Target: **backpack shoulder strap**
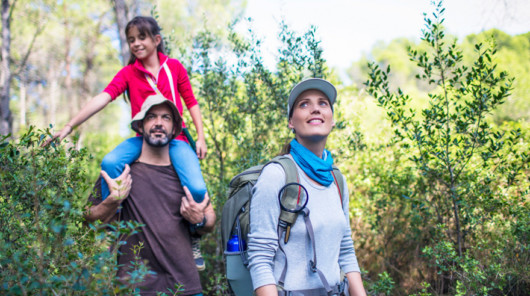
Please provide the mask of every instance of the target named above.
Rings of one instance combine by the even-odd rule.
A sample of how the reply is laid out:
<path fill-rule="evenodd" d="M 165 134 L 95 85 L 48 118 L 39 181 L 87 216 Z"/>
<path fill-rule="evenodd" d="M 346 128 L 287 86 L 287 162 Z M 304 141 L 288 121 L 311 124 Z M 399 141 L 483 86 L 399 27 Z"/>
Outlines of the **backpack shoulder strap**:
<path fill-rule="evenodd" d="M 340 198 L 341 202 L 341 206 L 342 208 L 344 197 L 344 193 L 345 195 L 344 188 L 344 177 L 340 171 L 337 167 L 333 165 L 333 169 L 332 174 L 339 193 Z"/>
<path fill-rule="evenodd" d="M 275 163 L 280 164 L 285 172 L 286 177 L 285 180 L 285 184 L 294 183 L 299 183 L 298 171 L 295 162 L 287 156 L 281 155 L 283 156 L 278 156 L 272 159 L 269 163 Z M 289 186 L 284 189 L 281 199 L 282 199 L 282 204 L 290 208 L 294 208 L 298 202 L 299 192 L 295 186 Z M 282 208 L 279 219 L 281 224 L 286 223 L 289 225 L 293 225 L 297 219 L 298 213 L 294 213 L 286 211 L 285 212 Z"/>

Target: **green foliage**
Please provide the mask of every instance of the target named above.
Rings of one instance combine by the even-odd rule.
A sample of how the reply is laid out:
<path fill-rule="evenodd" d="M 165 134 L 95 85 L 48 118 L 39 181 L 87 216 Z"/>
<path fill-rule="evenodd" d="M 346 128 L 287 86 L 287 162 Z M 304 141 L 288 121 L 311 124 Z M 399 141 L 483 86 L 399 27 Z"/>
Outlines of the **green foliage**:
<path fill-rule="evenodd" d="M 371 294 L 404 295 L 530 295 L 530 176 L 528 156 L 530 138 L 528 89 L 529 84 L 530 33 L 514 36 L 495 30 L 470 35 L 460 42 L 444 34 L 439 9 L 425 29 L 424 43 L 399 38 L 387 44 L 378 43 L 369 55 L 352 68 L 350 77 L 358 83 L 369 73 L 368 59 L 378 61 L 372 67 L 381 79 L 377 103 L 387 107 L 379 108 L 355 86 L 344 86 L 326 69 L 315 28 L 300 35 L 281 23 L 276 66 L 271 69 L 265 65 L 259 35 L 242 36 L 225 27 L 227 20 L 241 11 L 244 1 L 232 7 L 227 0 L 201 2 L 158 1 L 159 21 L 167 48 L 186 65 L 203 115 L 209 154 L 201 164 L 218 217 L 225 199 L 228 180 L 243 169 L 271 158 L 292 135 L 286 127 L 286 99 L 291 86 L 304 77 L 325 77 L 338 85 L 339 95 L 334 117 L 336 126 L 328 141 L 328 147 L 350 184 L 350 210 L 357 257 L 364 271 L 365 286 Z M 122 138 L 108 131 L 116 130 L 118 105 L 114 103 L 78 130 L 80 150 L 55 146 L 45 149 L 37 149 L 40 136 L 32 127 L 15 142 L 0 141 L 0 294 L 134 294 L 136 285 L 148 271 L 141 261 L 135 262 L 130 282 L 124 284 L 116 280 L 115 254 L 120 234 L 132 234 L 139 225 L 111 224 L 82 227 L 86 196 L 98 175 L 101 158 L 120 142 Z M 121 66 L 107 32 L 114 20 L 109 1 L 90 1 L 57 2 L 47 0 L 37 5 L 16 5 L 13 29 L 14 65 L 20 65 L 37 29 L 42 28 L 24 69 L 16 70 L 13 104 L 28 117 L 20 126 L 41 122 L 63 121 L 87 101 L 87 95 L 101 90 Z M 202 250 L 208 270 L 200 274 L 207 295 L 224 295 L 228 294 L 218 233 L 202 239 Z M 165 294 L 179 294 L 180 287 L 176 286 Z M 513 80 L 501 72 L 507 70 L 517 79 Z M 200 13 L 189 14 L 188 4 Z M 23 93 L 26 97 L 26 112 L 22 107 Z M 67 80 L 72 79 L 72 90 L 67 87 Z M 460 219 L 460 232 L 456 226 L 457 215 Z M 69 59 L 73 72 L 66 71 Z M 388 112 L 387 121 L 379 115 Z M 186 122 L 192 122 L 185 111 Z M 385 71 L 391 64 L 393 72 Z"/>
<path fill-rule="evenodd" d="M 116 277 L 116 252 L 122 238 L 135 233 L 140 226 L 136 223 L 127 224 L 116 222 L 111 225 L 94 224 L 89 227 L 84 226 L 83 216 L 88 188 L 85 164 L 90 158 L 86 149 L 77 150 L 72 147 L 67 148 L 54 144 L 44 148 L 40 147 L 46 137 L 51 135 L 48 129 L 44 132 L 36 131 L 31 127 L 16 141 L 8 141 L 7 137 L 0 140 L 0 288 L 1 294 L 16 295 L 100 295 L 105 294 L 126 295 L 135 294 L 135 284 L 141 281 L 148 272 L 141 261 L 131 269 L 131 279 L 121 283 Z"/>
<path fill-rule="evenodd" d="M 368 289 L 370 291 L 368 295 L 386 295 L 384 296 L 392 295 L 392 291 L 394 287 L 395 282 L 393 280 L 387 272 L 385 272 L 378 274 L 378 279 L 376 282 L 372 283 Z"/>
<path fill-rule="evenodd" d="M 490 221 L 509 221 L 517 224 L 523 216 L 530 213 L 524 203 L 528 196 L 525 177 L 530 159 L 528 155 L 528 145 L 524 144 L 521 128 L 509 129 L 494 126 L 489 115 L 506 100 L 512 89 L 513 80 L 506 72 L 498 70 L 495 61 L 496 49 L 480 44 L 475 45 L 475 58 L 471 66 L 464 64 L 463 54 L 454 41 L 448 42 L 442 25 L 444 9 L 439 1 L 436 5 L 432 19 L 426 16 L 422 40 L 428 45 L 428 50 L 410 50 L 410 58 L 421 70 L 416 78 L 432 86 L 427 107 L 421 108 L 411 107 L 412 98 L 400 88 L 394 91 L 390 86 L 390 64 L 383 70 L 375 63 L 369 64 L 370 78 L 366 83 L 367 90 L 386 111 L 394 130 L 393 142 L 406 151 L 409 161 L 401 163 L 418 171 L 413 183 L 404 182 L 412 186 L 410 194 L 401 194 L 409 208 L 402 215 L 409 224 L 414 240 L 424 246 L 423 251 L 434 269 L 423 271 L 436 293 L 441 294 L 451 291 L 464 295 L 496 293 L 508 289 L 504 278 L 498 274 L 514 269 L 516 265 L 501 265 L 494 271 L 489 270 L 495 260 L 494 252 L 485 257 L 477 246 L 481 238 L 488 237 L 487 244 L 495 239 L 491 236 L 501 225 L 490 224 Z M 527 234 L 511 236 L 520 244 L 528 248 Z M 519 273 L 521 287 L 528 287 L 527 278 Z M 378 210 L 385 211 L 389 205 L 376 203 Z M 517 209 L 525 214 L 509 211 L 516 204 Z M 517 263 L 527 265 L 529 261 Z M 501 229 L 509 231 L 510 226 Z"/>

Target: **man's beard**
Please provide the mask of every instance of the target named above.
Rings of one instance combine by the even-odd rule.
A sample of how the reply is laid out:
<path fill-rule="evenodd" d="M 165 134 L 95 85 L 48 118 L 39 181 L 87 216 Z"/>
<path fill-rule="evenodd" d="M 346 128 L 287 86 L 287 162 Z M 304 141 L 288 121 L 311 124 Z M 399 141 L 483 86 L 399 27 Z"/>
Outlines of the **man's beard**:
<path fill-rule="evenodd" d="M 147 144 L 153 147 L 163 147 L 168 145 L 171 140 L 171 138 L 165 130 L 160 128 L 152 128 L 148 133 L 144 133 L 143 136 Z M 165 136 L 159 137 L 153 135 L 155 133 L 161 133 Z"/>

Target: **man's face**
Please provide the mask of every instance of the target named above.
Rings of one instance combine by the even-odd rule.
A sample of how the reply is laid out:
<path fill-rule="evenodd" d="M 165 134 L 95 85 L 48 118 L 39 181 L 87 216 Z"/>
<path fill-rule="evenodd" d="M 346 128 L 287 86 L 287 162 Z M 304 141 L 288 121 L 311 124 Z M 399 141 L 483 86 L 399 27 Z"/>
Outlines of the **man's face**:
<path fill-rule="evenodd" d="M 148 111 L 144 117 L 141 129 L 143 137 L 148 145 L 155 147 L 162 147 L 168 145 L 172 139 L 174 135 L 174 121 L 173 114 L 170 108 L 167 104 L 162 104 L 153 107 Z"/>

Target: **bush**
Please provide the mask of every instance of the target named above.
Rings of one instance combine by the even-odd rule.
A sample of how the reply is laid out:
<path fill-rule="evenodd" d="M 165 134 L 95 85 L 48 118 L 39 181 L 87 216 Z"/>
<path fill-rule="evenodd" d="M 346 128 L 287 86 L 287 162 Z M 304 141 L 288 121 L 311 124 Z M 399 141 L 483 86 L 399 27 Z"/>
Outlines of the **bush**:
<path fill-rule="evenodd" d="M 422 38 L 429 48 L 426 52 L 410 49 L 410 58 L 420 69 L 417 79 L 427 83 L 433 87 L 427 107 L 420 109 L 411 107 L 411 98 L 399 88 L 395 91 L 388 85 L 391 75 L 389 66 L 384 70 L 374 63 L 370 64 L 370 77 L 366 84 L 367 90 L 386 111 L 394 129 L 393 143 L 407 154 L 410 160 L 402 164 L 413 169 L 417 175 L 412 185 L 410 194 L 402 194 L 404 202 L 410 206 L 410 212 L 406 210 L 410 227 L 407 231 L 416 245 L 422 249 L 425 261 L 416 268 L 417 282 L 427 281 L 436 294 L 481 295 L 520 293 L 527 294 L 530 283 L 527 275 L 529 263 L 527 256 L 518 256 L 510 263 L 497 254 L 513 254 L 510 248 L 517 244 L 519 250 L 528 250 L 527 228 L 520 223 L 529 219 L 527 174 L 530 158 L 522 129 L 495 125 L 490 115 L 510 94 L 513 79 L 505 71 L 498 71 L 495 58 L 496 51 L 491 45 L 475 44 L 476 57 L 472 65 L 465 65 L 462 52 L 455 43 L 447 41 L 442 23 L 444 10 L 439 0 L 432 18 L 425 17 L 426 27 Z M 392 262 L 392 258 L 386 258 L 386 262 Z"/>
<path fill-rule="evenodd" d="M 87 228 L 84 224 L 83 214 L 86 202 L 86 194 L 91 182 L 87 181 L 85 166 L 90 157 L 85 149 L 78 150 L 53 143 L 44 149 L 40 147 L 45 137 L 50 135 L 49 131 L 36 131 L 31 127 L 17 140 L 11 140 L 7 137 L 0 138 L 0 288 L 1 294 L 18 295 L 38 294 L 43 295 L 130 295 L 135 293 L 135 284 L 141 281 L 148 272 L 143 263 L 139 262 L 131 271 L 131 280 L 121 283 L 116 276 L 116 253 L 121 237 L 135 233 L 140 225 L 119 223 L 108 225 L 94 224 Z"/>

